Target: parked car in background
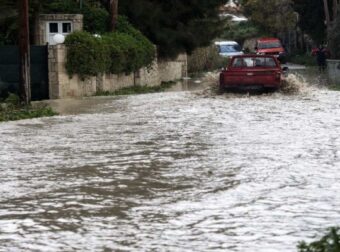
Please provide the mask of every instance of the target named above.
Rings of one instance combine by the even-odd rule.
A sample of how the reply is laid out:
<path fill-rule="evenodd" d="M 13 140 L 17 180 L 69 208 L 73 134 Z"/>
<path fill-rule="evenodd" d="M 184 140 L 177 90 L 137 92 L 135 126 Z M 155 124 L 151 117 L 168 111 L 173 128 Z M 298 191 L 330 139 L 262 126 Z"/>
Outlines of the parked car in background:
<path fill-rule="evenodd" d="M 220 55 L 223 57 L 230 57 L 238 55 L 242 55 L 244 54 L 240 45 L 235 41 L 219 41 L 214 43 L 217 46 L 219 55 Z"/>
<path fill-rule="evenodd" d="M 287 55 L 285 50 L 281 42 L 278 38 L 259 38 L 261 39 L 257 39 L 255 49 L 256 54 L 263 55 L 272 55 L 276 57 L 282 63 L 286 63 L 287 59 Z"/>
<path fill-rule="evenodd" d="M 256 55 L 246 54 L 248 55 L 235 56 L 231 59 L 226 69 L 220 73 L 220 90 L 240 88 L 245 89 L 263 89 L 277 90 L 281 85 L 283 71 L 279 62 L 276 57 L 269 55 Z M 287 70 L 286 68 L 283 70 Z"/>

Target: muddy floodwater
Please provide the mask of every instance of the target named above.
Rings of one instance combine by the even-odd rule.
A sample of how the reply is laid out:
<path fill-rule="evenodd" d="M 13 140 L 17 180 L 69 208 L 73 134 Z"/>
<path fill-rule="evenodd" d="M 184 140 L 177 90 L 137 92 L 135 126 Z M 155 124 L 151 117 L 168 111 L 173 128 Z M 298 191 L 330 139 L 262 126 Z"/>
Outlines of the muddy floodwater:
<path fill-rule="evenodd" d="M 89 98 L 91 106 L 78 105 L 85 108 L 81 114 L 71 114 L 47 118 L 0 123 L 0 251 L 241 251 L 295 251 L 299 240 L 311 241 L 316 234 L 321 235 L 327 227 L 340 225 L 340 93 L 315 86 L 307 86 L 295 94 L 274 93 L 253 95 L 241 94 L 215 95 L 207 91 L 187 91 L 103 98 L 95 102 Z"/>

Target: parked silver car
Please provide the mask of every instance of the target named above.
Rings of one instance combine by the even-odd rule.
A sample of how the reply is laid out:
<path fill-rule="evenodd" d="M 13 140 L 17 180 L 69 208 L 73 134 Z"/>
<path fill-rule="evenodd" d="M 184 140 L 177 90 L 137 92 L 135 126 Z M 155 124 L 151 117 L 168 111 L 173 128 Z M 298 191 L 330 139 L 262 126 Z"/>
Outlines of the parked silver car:
<path fill-rule="evenodd" d="M 240 45 L 235 41 L 219 41 L 215 42 L 215 44 L 217 47 L 219 54 L 224 57 L 230 57 L 234 56 L 243 55 L 244 54 Z"/>

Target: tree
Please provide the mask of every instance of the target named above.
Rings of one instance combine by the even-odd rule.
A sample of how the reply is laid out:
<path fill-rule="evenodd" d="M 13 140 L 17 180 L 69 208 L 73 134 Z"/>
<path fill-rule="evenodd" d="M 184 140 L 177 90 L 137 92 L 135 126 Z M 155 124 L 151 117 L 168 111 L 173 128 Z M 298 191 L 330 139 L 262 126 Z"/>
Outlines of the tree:
<path fill-rule="evenodd" d="M 0 0 L 0 22 L 2 22 L 7 18 L 12 17 L 17 15 L 17 11 L 14 7 L 14 2 L 9 0 Z"/>
<path fill-rule="evenodd" d="M 14 43 L 12 42 L 17 41 L 17 33 L 18 35 L 17 28 L 18 28 L 17 19 L 18 12 L 16 6 L 16 2 L 12 0 L 0 0 L 0 45 L 3 44 Z"/>
<path fill-rule="evenodd" d="M 107 10 L 110 14 L 110 22 L 109 28 L 110 26 L 110 31 L 114 31 L 116 29 L 118 18 L 118 0 L 97 0 L 99 1 L 94 0 L 93 1 L 98 3 L 102 5 L 103 7 L 107 9 Z"/>
<path fill-rule="evenodd" d="M 253 22 L 269 33 L 276 33 L 288 31 L 295 27 L 297 21 L 297 17 L 294 11 L 293 6 L 291 0 L 243 0 L 242 2 L 246 15 L 250 17 Z"/>
<path fill-rule="evenodd" d="M 330 45 L 331 54 L 333 55 L 338 52 L 335 51 L 335 49 L 336 43 L 340 43 L 340 41 L 336 40 L 336 36 L 335 35 L 331 33 L 333 32 L 337 33 L 337 30 L 334 29 L 337 20 L 338 14 L 339 0 L 333 0 L 330 4 L 329 0 L 323 0 L 325 16 L 326 17 L 327 37 L 327 41 L 331 46 Z"/>
<path fill-rule="evenodd" d="M 294 5 L 293 3 L 294 10 L 298 13 L 299 17 L 298 25 L 302 31 L 309 35 L 318 45 L 326 41 L 326 34 L 325 15 L 323 3 L 323 0 L 311 0 L 307 1 L 303 0 L 294 0 Z"/>
<path fill-rule="evenodd" d="M 117 22 L 118 16 L 118 0 L 110 0 L 109 13 L 110 11 L 110 30 L 113 31 L 116 29 Z"/>
<path fill-rule="evenodd" d="M 337 15 L 331 28 L 330 29 L 328 34 L 329 48 L 330 49 L 332 58 L 340 59 L 340 16 L 338 15 Z M 338 7 L 339 9 L 339 6 Z"/>
<path fill-rule="evenodd" d="M 330 3 L 330 0 L 323 0 L 325 16 L 326 18 L 326 23 L 328 29 L 329 27 L 329 30 L 334 23 L 336 19 L 338 12 L 339 0 L 332 0 Z"/>
<path fill-rule="evenodd" d="M 339 23 L 340 15 L 339 17 L 340 0 L 311 0 L 307 1 L 303 0 L 294 0 L 294 9 L 298 12 L 299 16 L 299 25 L 302 30 L 312 37 L 312 38 L 317 44 L 328 43 L 331 53 L 332 57 L 338 56 L 340 40 L 339 39 Z"/>
<path fill-rule="evenodd" d="M 221 22 L 218 16 L 218 9 L 226 0 L 188 0 L 184 1 L 179 0 L 165 1 L 143 0 L 131 0 L 129 1 L 121 1 L 119 5 L 120 14 L 127 16 L 131 22 L 149 38 L 152 42 L 158 46 L 159 57 L 172 57 L 182 52 L 191 52 L 198 47 L 209 45 L 212 40 L 221 33 Z"/>

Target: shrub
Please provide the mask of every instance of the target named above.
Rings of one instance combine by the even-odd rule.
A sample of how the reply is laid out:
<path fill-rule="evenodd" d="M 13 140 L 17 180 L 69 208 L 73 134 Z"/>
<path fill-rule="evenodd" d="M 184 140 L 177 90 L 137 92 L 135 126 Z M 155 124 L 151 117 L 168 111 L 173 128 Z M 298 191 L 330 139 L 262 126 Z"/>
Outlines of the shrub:
<path fill-rule="evenodd" d="M 125 17 L 121 16 L 118 18 L 117 31 L 118 32 L 130 35 L 138 41 L 139 47 L 138 49 L 141 57 L 138 69 L 142 66 L 146 66 L 148 65 L 154 60 L 155 56 L 155 47 L 140 31 L 136 29 L 129 23 Z"/>
<path fill-rule="evenodd" d="M 301 242 L 298 246 L 298 251 L 301 252 L 339 252 L 340 250 L 340 228 L 331 228 L 326 235 L 324 235 L 321 239 L 308 244 L 305 242 Z"/>
<path fill-rule="evenodd" d="M 120 33 L 111 33 L 106 35 L 102 38 L 105 42 L 105 45 L 107 45 L 110 56 L 110 64 L 108 65 L 107 72 L 116 74 L 124 72 L 129 73 L 137 70 L 137 67 L 140 60 L 138 53 L 138 44 L 136 40 L 132 37 L 126 34 Z"/>
<path fill-rule="evenodd" d="M 69 75 L 78 74 L 82 78 L 89 76 L 95 76 L 106 71 L 109 60 L 107 47 L 104 44 L 102 39 L 95 37 L 89 33 L 85 32 L 75 32 L 68 36 L 67 37 L 65 43 L 68 49 L 67 56 L 66 68 Z"/>
<path fill-rule="evenodd" d="M 213 70 L 220 69 L 227 66 L 228 62 L 228 58 L 227 58 L 220 56 L 216 47 L 216 46 L 212 45 L 212 46 L 201 48 L 196 49 L 189 57 L 188 60 L 188 72 L 191 73 L 196 73 L 205 71 L 209 71 Z"/>
<path fill-rule="evenodd" d="M 99 37 L 96 37 L 86 32 L 75 32 L 67 36 L 65 43 L 68 49 L 66 68 L 69 75 L 77 74 L 82 78 L 93 76 L 106 72 L 115 74 L 124 73 L 130 73 L 136 71 L 142 67 L 150 65 L 155 57 L 155 49 L 151 42 L 138 31 L 131 26 L 126 20 L 120 18 L 116 32 L 107 33 Z"/>

